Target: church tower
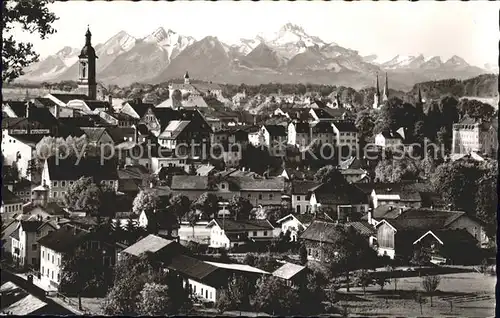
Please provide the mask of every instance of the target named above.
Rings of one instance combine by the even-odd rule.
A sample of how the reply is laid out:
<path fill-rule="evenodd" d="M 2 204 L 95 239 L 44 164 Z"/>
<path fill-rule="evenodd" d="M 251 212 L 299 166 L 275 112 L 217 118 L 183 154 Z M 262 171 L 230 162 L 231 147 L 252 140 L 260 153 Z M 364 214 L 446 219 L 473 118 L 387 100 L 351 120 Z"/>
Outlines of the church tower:
<path fill-rule="evenodd" d="M 190 80 L 188 72 L 186 71 L 185 75 L 184 76 L 184 84 L 188 85 L 189 83 L 190 85 Z"/>
<path fill-rule="evenodd" d="M 78 82 L 79 90 L 86 93 L 90 100 L 95 100 L 97 97 L 96 69 L 96 59 L 98 58 L 96 55 L 95 50 L 92 46 L 91 41 L 91 37 L 92 35 L 88 27 L 85 37 L 86 38 L 85 45 L 82 49 L 79 58 L 79 75 Z"/>
<path fill-rule="evenodd" d="M 379 109 L 380 105 L 380 94 L 379 81 L 378 72 L 376 75 L 376 90 L 374 94 L 374 99 L 373 108 L 375 109 Z"/>
<path fill-rule="evenodd" d="M 387 102 L 389 98 L 389 94 L 388 81 L 388 76 L 386 71 L 385 84 L 384 90 L 383 94 L 382 99 L 383 102 Z"/>

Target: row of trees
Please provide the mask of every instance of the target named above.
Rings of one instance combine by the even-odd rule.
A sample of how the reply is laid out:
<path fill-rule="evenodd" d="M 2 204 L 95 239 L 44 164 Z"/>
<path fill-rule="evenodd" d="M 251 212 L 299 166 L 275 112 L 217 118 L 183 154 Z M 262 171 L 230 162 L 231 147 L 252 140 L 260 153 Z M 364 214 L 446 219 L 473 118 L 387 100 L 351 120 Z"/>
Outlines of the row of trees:
<path fill-rule="evenodd" d="M 290 287 L 280 278 L 273 276 L 264 276 L 259 279 L 256 284 L 243 277 L 233 277 L 225 288 L 220 292 L 216 306 L 220 313 L 230 310 L 266 312 L 275 315 L 290 315 L 295 314 L 304 315 L 317 314 L 323 312 L 323 307 L 322 302 L 325 298 L 324 288 L 327 281 L 319 273 L 312 272 L 307 275 L 307 280 L 296 286 Z"/>

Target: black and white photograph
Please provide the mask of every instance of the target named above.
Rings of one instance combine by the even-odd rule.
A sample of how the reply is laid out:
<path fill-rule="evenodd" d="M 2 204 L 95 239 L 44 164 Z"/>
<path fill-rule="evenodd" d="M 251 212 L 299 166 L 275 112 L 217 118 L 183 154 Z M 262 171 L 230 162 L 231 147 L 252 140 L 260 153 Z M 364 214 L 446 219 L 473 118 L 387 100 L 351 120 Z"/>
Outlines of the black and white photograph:
<path fill-rule="evenodd" d="M 2 5 L 2 154 L 0 298 L 0 315 L 58 316 L 393 317 L 496 317 L 497 272 L 498 142 L 500 2 L 491 1 L 103 1 L 3 0 Z"/>

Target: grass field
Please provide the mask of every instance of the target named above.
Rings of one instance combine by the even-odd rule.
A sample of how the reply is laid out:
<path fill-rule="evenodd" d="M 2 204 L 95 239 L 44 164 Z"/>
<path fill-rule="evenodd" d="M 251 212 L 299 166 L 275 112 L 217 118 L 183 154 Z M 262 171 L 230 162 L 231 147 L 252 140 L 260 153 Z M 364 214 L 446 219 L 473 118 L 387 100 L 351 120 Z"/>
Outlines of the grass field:
<path fill-rule="evenodd" d="M 496 277 L 473 272 L 465 273 L 446 274 L 440 275 L 441 281 L 437 291 L 433 298 L 433 306 L 431 307 L 429 296 L 425 295 L 425 302 L 422 306 L 422 314 L 420 310 L 420 306 L 414 299 L 412 290 L 424 291 L 421 286 L 422 278 L 418 277 L 398 278 L 397 291 L 394 291 L 394 282 L 385 286 L 382 292 L 379 286 L 369 286 L 364 297 L 361 287 L 351 288 L 350 293 L 343 294 L 339 303 L 341 307 L 346 306 L 349 314 L 365 316 L 418 316 L 437 317 L 441 316 L 482 317 L 493 317 L 495 313 L 495 291 Z M 345 292 L 345 288 L 340 291 Z"/>

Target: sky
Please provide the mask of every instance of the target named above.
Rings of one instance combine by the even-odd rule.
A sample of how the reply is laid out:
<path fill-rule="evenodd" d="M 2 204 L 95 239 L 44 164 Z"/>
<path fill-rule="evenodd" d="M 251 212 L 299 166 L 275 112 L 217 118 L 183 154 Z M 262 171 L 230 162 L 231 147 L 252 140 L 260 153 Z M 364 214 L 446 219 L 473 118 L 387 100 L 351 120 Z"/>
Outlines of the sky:
<path fill-rule="evenodd" d="M 34 35 L 16 30 L 15 35 L 19 40 L 28 40 L 33 43 L 36 51 L 43 57 L 53 54 L 66 46 L 81 48 L 84 43 L 84 34 L 89 24 L 93 35 L 92 41 L 94 45 L 102 43 L 122 30 L 137 38 L 145 37 L 160 27 L 199 39 L 211 35 L 228 44 L 237 43 L 240 38 L 253 38 L 260 33 L 267 34 L 278 31 L 281 26 L 289 22 L 299 25 L 310 35 L 317 36 L 326 42 L 334 42 L 344 47 L 357 50 L 363 55 L 377 54 L 381 62 L 389 60 L 396 55 L 412 55 L 423 54 L 427 57 L 439 55 L 445 60 L 454 55 L 464 58 L 468 63 L 482 67 L 485 63 L 498 64 L 499 18 L 500 3 L 491 1 L 449 2 L 422 1 L 418 2 L 343 2 L 339 1 L 327 2 L 320 1 L 302 2 L 240 2 L 227 1 L 209 2 L 190 1 L 162 2 L 143 1 L 139 2 L 121 1 L 103 2 L 69 1 L 50 4 L 48 8 L 60 18 L 52 25 L 58 30 L 45 41 Z"/>

